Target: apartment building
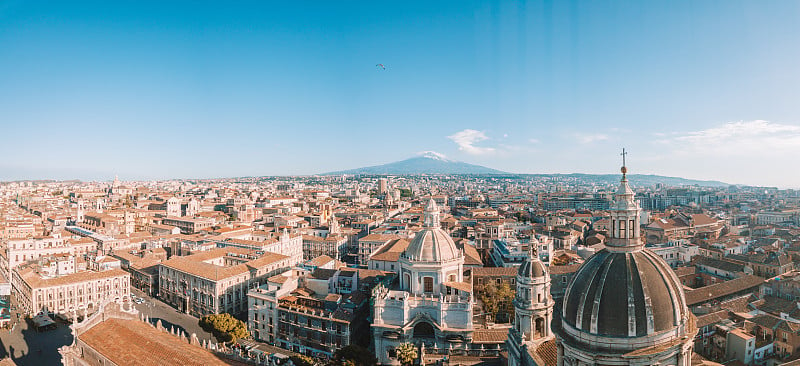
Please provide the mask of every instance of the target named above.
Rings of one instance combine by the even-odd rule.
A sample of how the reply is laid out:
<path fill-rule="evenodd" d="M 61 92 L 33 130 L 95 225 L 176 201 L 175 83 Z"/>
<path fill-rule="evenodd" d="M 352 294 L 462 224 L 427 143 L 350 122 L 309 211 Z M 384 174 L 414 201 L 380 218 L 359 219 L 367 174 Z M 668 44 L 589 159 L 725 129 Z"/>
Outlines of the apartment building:
<path fill-rule="evenodd" d="M 214 225 L 214 220 L 210 219 L 201 218 L 193 219 L 195 218 L 172 217 L 166 217 L 160 222 L 164 225 L 178 227 L 183 234 L 192 234 L 197 233 L 202 230 L 210 228 Z"/>
<path fill-rule="evenodd" d="M 151 296 L 155 296 L 158 292 L 158 265 L 167 259 L 167 252 L 162 248 L 155 248 L 155 249 L 113 253 L 112 256 L 120 260 L 121 264 L 121 268 L 127 271 L 131 274 L 131 286 L 136 288 L 146 293 Z"/>
<path fill-rule="evenodd" d="M 366 266 L 371 255 L 377 251 L 381 247 L 393 240 L 402 239 L 402 236 L 391 234 L 371 234 L 358 239 L 358 251 L 357 256 L 359 265 Z"/>
<path fill-rule="evenodd" d="M 42 258 L 61 254 L 82 256 L 94 251 L 97 249 L 97 243 L 90 239 L 86 238 L 72 238 L 64 231 L 54 233 L 49 236 L 21 239 L 11 239 L 6 241 L 6 252 L 0 252 L 0 269 L 9 279 L 11 276 L 11 270 L 21 264 Z"/>
<path fill-rule="evenodd" d="M 346 236 L 330 235 L 326 237 L 322 237 L 309 235 L 302 235 L 303 258 L 307 260 L 315 258 L 324 255 L 334 258 L 341 259 L 347 250 L 348 244 L 348 239 Z"/>
<path fill-rule="evenodd" d="M 303 236 L 299 234 L 284 232 L 279 235 L 264 238 L 257 236 L 251 236 L 255 240 L 239 239 L 234 239 L 230 238 L 223 241 L 216 241 L 218 247 L 235 247 L 248 250 L 252 250 L 276 253 L 280 253 L 289 257 L 290 267 L 303 261 Z"/>
<path fill-rule="evenodd" d="M 70 264 L 70 259 L 75 257 L 64 256 L 59 258 L 23 265 L 13 270 L 12 285 L 19 305 L 23 312 L 32 317 L 41 311 L 47 311 L 64 314 L 75 312 L 80 315 L 85 311 L 90 313 L 97 309 L 98 305 L 108 300 L 120 300 L 130 294 L 130 274 L 118 268 L 97 271 L 93 270 L 76 271 L 75 263 Z"/>
<path fill-rule="evenodd" d="M 239 314 L 247 311 L 247 292 L 265 283 L 268 278 L 291 267 L 291 257 L 281 254 L 248 250 L 229 246 L 228 248 L 218 248 L 182 257 L 174 257 L 159 264 L 159 298 L 182 311 L 198 317 L 209 314 L 226 312 L 233 314 Z"/>
<path fill-rule="evenodd" d="M 270 278 L 266 284 L 248 293 L 249 310 L 248 317 L 248 328 L 256 339 L 271 343 L 292 351 L 316 357 L 331 357 L 336 350 L 351 344 L 360 343 L 364 346 L 369 342 L 369 324 L 367 320 L 369 299 L 368 293 L 380 282 L 389 283 L 395 274 L 382 271 L 345 269 L 326 269 L 318 268 L 311 273 L 293 270 Z"/>

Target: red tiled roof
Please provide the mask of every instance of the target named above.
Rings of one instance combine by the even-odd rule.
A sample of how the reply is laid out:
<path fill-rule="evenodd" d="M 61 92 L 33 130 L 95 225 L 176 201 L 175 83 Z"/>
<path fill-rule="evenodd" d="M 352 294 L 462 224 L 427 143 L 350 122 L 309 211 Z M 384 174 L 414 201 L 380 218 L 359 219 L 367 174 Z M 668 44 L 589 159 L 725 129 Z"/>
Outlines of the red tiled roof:
<path fill-rule="evenodd" d="M 476 329 L 473 333 L 473 343 L 484 344 L 492 344 L 496 343 L 499 344 L 505 342 L 508 336 L 508 329 Z"/>
<path fill-rule="evenodd" d="M 137 320 L 110 319 L 96 325 L 84 333 L 79 335 L 79 339 L 111 361 L 119 365 L 137 365 L 141 366 L 152 365 L 167 366 L 176 365 L 230 365 L 205 349 L 190 344 L 164 332 L 159 331 L 149 325 Z"/>
<path fill-rule="evenodd" d="M 553 366 L 557 365 L 557 347 L 555 338 L 550 340 L 546 341 L 538 346 L 535 353 L 538 357 L 541 362 L 542 366 Z"/>

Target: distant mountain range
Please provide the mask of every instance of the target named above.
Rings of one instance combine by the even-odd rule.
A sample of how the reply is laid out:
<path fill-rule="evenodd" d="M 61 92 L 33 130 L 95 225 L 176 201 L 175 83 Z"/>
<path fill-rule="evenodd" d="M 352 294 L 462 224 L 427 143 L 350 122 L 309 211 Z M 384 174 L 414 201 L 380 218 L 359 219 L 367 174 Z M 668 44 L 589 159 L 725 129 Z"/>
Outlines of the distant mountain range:
<path fill-rule="evenodd" d="M 672 177 L 656 175 L 638 174 L 628 174 L 628 179 L 633 186 L 639 186 L 643 187 L 656 185 L 657 183 L 661 183 L 667 186 L 690 186 L 694 185 L 706 187 L 720 187 L 729 186 L 730 184 L 718 181 L 699 180 L 676 177 Z M 620 174 L 594 174 L 573 173 L 569 174 L 520 174 L 520 176 L 565 179 L 575 179 L 586 183 L 617 184 L 620 180 Z"/>
<path fill-rule="evenodd" d="M 587 183 L 614 184 L 620 181 L 620 174 L 586 174 L 582 173 L 562 174 L 520 174 L 510 173 L 482 166 L 452 160 L 439 153 L 428 151 L 418 156 L 400 161 L 379 165 L 325 173 L 321 175 L 414 175 L 423 174 L 468 175 L 500 175 L 510 177 L 532 177 L 569 180 L 574 179 Z M 656 175 L 636 174 L 629 174 L 629 181 L 635 186 L 652 186 L 659 183 L 669 186 L 687 186 L 694 185 L 712 187 L 728 186 L 730 184 L 724 182 L 689 179 Z"/>
<path fill-rule="evenodd" d="M 396 162 L 381 165 L 366 167 L 334 172 L 325 173 L 322 175 L 340 175 L 344 174 L 353 175 L 381 175 L 385 174 L 398 175 L 433 174 L 502 174 L 507 175 L 509 173 L 477 165 L 460 162 L 448 159 L 443 155 L 435 152 L 426 152 L 419 156 Z"/>

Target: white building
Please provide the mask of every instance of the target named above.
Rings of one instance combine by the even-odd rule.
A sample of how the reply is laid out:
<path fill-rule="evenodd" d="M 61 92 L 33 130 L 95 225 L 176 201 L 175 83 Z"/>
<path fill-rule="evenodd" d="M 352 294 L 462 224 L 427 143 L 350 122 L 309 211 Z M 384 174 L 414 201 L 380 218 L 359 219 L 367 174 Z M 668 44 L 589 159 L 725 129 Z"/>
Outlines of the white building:
<path fill-rule="evenodd" d="M 88 270 L 76 271 L 74 263 L 69 261 L 70 257 L 64 257 L 63 261 L 46 261 L 48 265 L 40 265 L 36 263 L 32 263 L 21 266 L 13 270 L 12 285 L 16 298 L 23 312 L 32 316 L 43 310 L 63 314 L 75 313 L 81 316 L 84 312 L 94 312 L 99 304 L 110 300 L 119 301 L 130 294 L 130 274 L 118 268 L 100 271 L 92 271 Z"/>
<path fill-rule="evenodd" d="M 552 263 L 553 241 L 550 237 L 542 235 L 536 235 L 531 237 L 529 243 L 522 243 L 513 238 L 509 238 L 494 240 L 490 256 L 493 263 L 496 267 L 515 267 L 519 266 L 529 258 L 529 254 L 525 247 L 534 247 L 540 260 L 549 265 Z"/>
<path fill-rule="evenodd" d="M 474 302 L 471 283 L 464 282 L 463 274 L 464 254 L 458 250 L 451 237 L 440 228 L 438 206 L 431 199 L 425 208 L 424 227 L 415 237 L 401 255 L 398 262 L 400 282 L 398 287 L 392 289 L 379 285 L 373 291 L 373 332 L 376 356 L 380 364 L 400 365 L 393 352 L 401 343 L 410 342 L 431 349 L 469 350 L 473 335 L 472 310 Z"/>
<path fill-rule="evenodd" d="M 248 292 L 248 328 L 249 332 L 255 339 L 272 344 L 276 343 L 278 328 L 278 300 L 287 295 L 298 288 L 300 277 L 294 270 L 290 270 L 274 276 L 268 279 L 265 284 Z"/>
<path fill-rule="evenodd" d="M 551 295 L 550 286 L 550 277 L 548 269 L 538 257 L 535 247 L 531 247 L 528 257 L 518 270 L 516 278 L 516 290 L 514 302 L 515 316 L 513 327 L 509 329 L 507 343 L 509 366 L 544 366 L 548 363 L 541 355 L 548 352 L 540 352 L 548 349 L 555 350 L 556 346 L 555 337 L 551 327 L 553 312 L 555 303 Z"/>
<path fill-rule="evenodd" d="M 758 225 L 773 225 L 777 224 L 786 223 L 797 224 L 800 218 L 800 211 L 796 210 L 788 210 L 786 211 L 764 211 L 758 212 L 755 216 L 757 226 Z"/>
<path fill-rule="evenodd" d="M 690 243 L 690 241 L 686 239 L 678 239 L 662 244 L 658 244 L 651 247 L 649 249 L 659 256 L 673 268 L 682 265 L 690 263 L 693 257 L 699 255 L 699 247 Z"/>

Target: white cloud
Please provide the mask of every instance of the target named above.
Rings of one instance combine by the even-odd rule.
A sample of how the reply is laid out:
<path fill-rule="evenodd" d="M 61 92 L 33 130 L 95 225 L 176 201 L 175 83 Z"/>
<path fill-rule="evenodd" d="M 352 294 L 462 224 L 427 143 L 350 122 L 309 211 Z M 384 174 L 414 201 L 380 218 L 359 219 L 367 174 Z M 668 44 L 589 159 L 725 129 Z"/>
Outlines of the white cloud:
<path fill-rule="evenodd" d="M 800 126 L 775 123 L 761 120 L 745 121 L 731 122 L 707 129 L 679 134 L 671 138 L 659 140 L 658 142 L 670 146 L 675 150 L 694 153 L 729 156 L 767 156 L 791 152 L 800 153 Z"/>
<path fill-rule="evenodd" d="M 608 140 L 609 136 L 605 134 L 600 133 L 597 133 L 593 134 L 575 134 L 574 136 L 577 138 L 579 142 L 583 144 L 587 144 L 600 141 Z"/>
<path fill-rule="evenodd" d="M 540 140 L 534 138 L 530 138 L 528 141 L 528 142 L 533 143 L 535 144 L 540 142 Z"/>
<path fill-rule="evenodd" d="M 495 148 L 489 147 L 483 147 L 475 146 L 476 143 L 490 139 L 484 134 L 484 132 L 471 129 L 467 129 L 457 132 L 451 136 L 447 136 L 447 138 L 455 142 L 459 146 L 459 150 L 472 155 L 483 155 L 495 152 Z"/>

